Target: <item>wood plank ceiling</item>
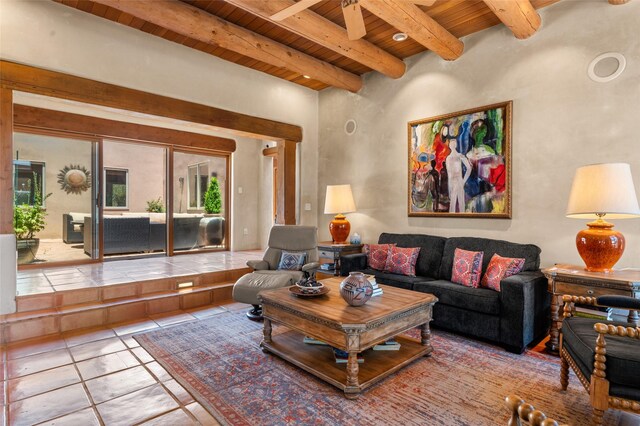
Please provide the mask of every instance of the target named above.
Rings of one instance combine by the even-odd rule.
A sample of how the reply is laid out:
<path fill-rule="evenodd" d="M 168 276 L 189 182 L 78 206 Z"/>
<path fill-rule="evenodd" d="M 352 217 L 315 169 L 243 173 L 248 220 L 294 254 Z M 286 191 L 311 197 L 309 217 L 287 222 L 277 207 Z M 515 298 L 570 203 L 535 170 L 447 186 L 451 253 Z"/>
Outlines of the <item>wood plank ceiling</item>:
<path fill-rule="evenodd" d="M 80 10 L 210 54 L 246 67 L 252 68 L 315 90 L 321 90 L 331 85 L 317 79 L 305 78 L 301 72 L 270 64 L 219 46 L 213 42 L 207 43 L 183 34 L 194 34 L 186 30 L 179 33 L 119 10 L 117 0 L 52 0 Z M 330 65 L 332 69 L 349 73 L 359 76 L 373 69 L 284 28 L 271 21 L 257 16 L 231 4 L 240 2 L 236 0 L 167 0 L 165 4 L 174 4 L 192 6 L 200 10 L 281 44 Z M 432 6 L 417 6 L 429 17 L 455 37 L 459 38 L 482 30 L 506 21 L 511 13 L 510 7 L 500 7 L 500 0 L 436 0 Z M 364 0 L 362 10 L 367 33 L 362 39 L 401 60 L 426 50 L 425 46 L 410 38 L 401 42 L 394 41 L 391 36 L 400 31 L 365 8 L 367 4 L 382 0 Z M 340 0 L 324 0 L 310 7 L 310 11 L 344 28 L 345 24 Z M 538 10 L 560 0 L 507 0 L 506 3 L 523 3 Z M 156 1 L 142 0 L 148 7 L 164 8 Z M 521 38 L 514 28 L 510 25 L 515 35 Z"/>

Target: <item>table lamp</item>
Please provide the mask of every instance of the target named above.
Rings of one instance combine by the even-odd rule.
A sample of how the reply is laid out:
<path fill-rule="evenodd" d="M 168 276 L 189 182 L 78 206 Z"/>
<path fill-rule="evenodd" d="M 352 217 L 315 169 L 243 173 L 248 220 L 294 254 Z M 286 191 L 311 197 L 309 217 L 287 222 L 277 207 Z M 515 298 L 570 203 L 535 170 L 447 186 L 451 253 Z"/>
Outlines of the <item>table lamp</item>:
<path fill-rule="evenodd" d="M 614 225 L 605 221 L 604 218 L 611 219 L 625 219 L 640 216 L 640 210 L 631 173 L 630 165 L 625 163 L 608 163 L 583 166 L 577 169 L 573 182 L 566 214 L 568 218 L 591 219 L 597 219 L 587 224 L 588 228 L 579 232 L 576 237 L 576 243 L 578 251 L 584 262 L 588 271 L 601 272 L 609 272 L 624 253 L 625 240 L 622 234 L 612 229 Z"/>
<path fill-rule="evenodd" d="M 329 229 L 334 243 L 345 244 L 350 232 L 350 225 L 343 213 L 353 212 L 356 210 L 350 184 L 344 185 L 328 185 L 326 191 L 325 207 L 324 214 L 335 214 L 334 218 L 329 225 Z"/>

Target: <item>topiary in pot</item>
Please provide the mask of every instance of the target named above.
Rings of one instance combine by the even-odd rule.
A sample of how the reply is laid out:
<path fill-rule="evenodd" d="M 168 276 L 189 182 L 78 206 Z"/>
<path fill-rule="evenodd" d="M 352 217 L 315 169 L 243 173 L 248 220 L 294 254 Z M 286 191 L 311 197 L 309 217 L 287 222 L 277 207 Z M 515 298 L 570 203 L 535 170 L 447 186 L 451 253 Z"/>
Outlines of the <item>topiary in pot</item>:
<path fill-rule="evenodd" d="M 152 213 L 164 213 L 165 211 L 162 199 L 159 197 L 156 199 L 147 201 L 147 206 L 146 211 Z"/>
<path fill-rule="evenodd" d="M 221 193 L 217 177 L 212 177 L 211 179 L 204 197 L 204 209 L 207 214 L 218 214 L 221 212 L 222 204 L 222 200 Z"/>
<path fill-rule="evenodd" d="M 200 230 L 199 245 L 204 246 L 219 246 L 223 245 L 225 234 L 225 221 L 224 217 L 204 217 L 200 223 Z M 219 215 L 222 209 L 222 197 L 217 177 L 212 177 L 204 197 L 204 210 L 209 215 Z"/>

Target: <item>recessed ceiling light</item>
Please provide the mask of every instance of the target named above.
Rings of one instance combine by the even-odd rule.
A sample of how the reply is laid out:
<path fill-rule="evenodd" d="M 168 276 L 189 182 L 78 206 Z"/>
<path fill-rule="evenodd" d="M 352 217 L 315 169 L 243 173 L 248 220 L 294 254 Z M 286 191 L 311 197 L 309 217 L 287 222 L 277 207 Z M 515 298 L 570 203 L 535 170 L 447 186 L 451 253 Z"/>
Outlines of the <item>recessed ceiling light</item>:
<path fill-rule="evenodd" d="M 392 37 L 393 40 L 397 42 L 405 41 L 408 37 L 406 33 L 398 32 L 400 33 L 395 33 Z"/>
<path fill-rule="evenodd" d="M 303 75 L 304 78 L 306 79 L 310 79 L 311 77 L 307 75 Z"/>

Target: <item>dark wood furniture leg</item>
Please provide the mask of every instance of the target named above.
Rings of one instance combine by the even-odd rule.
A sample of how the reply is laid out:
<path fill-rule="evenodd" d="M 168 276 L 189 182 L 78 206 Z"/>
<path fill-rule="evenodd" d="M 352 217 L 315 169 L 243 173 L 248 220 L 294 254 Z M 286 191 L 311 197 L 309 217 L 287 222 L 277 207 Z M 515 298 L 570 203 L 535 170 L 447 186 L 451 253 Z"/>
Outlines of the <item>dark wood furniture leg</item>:
<path fill-rule="evenodd" d="M 421 334 L 421 344 L 424 346 L 428 347 L 428 352 L 423 356 L 427 357 L 431 356 L 431 352 L 433 351 L 433 347 L 431 345 L 431 335 L 429 323 L 428 321 L 420 326 Z"/>
<path fill-rule="evenodd" d="M 551 300 L 551 317 L 550 338 L 546 344 L 546 348 L 551 352 L 558 353 L 559 347 L 559 332 L 561 325 L 562 318 L 561 313 L 562 308 L 563 304 L 561 295 L 553 294 Z"/>

